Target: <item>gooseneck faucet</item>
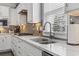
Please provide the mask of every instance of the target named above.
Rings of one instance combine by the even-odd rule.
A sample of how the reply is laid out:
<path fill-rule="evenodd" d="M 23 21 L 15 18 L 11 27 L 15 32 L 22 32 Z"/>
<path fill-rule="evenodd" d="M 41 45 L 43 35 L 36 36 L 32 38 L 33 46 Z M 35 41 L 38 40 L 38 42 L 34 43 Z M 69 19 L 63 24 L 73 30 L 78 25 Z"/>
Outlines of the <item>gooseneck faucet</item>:
<path fill-rule="evenodd" d="M 46 22 L 44 25 L 43 31 L 44 30 L 45 30 L 46 23 L 47 24 L 49 24 L 50 26 L 50 39 L 52 39 L 52 34 L 51 29 L 51 23 L 50 22 Z"/>

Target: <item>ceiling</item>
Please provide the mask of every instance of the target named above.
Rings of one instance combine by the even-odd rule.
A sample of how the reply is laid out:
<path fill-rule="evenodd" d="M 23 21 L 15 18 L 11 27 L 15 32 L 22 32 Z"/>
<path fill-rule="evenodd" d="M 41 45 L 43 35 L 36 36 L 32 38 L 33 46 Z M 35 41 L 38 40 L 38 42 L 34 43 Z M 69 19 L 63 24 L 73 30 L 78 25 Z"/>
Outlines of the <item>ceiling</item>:
<path fill-rule="evenodd" d="M 0 3 L 0 6 L 7 6 L 12 8 L 16 8 L 17 7 L 19 3 Z"/>

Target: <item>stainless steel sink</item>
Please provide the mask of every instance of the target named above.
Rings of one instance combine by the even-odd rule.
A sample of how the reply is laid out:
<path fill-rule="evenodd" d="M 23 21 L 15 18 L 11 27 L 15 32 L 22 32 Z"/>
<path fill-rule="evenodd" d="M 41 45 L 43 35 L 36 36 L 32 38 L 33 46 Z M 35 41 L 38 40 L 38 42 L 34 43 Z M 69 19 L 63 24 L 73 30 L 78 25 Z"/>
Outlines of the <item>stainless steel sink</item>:
<path fill-rule="evenodd" d="M 55 43 L 55 41 L 50 40 L 52 39 L 44 38 L 37 38 L 33 39 L 30 39 L 41 44 L 48 44 Z"/>

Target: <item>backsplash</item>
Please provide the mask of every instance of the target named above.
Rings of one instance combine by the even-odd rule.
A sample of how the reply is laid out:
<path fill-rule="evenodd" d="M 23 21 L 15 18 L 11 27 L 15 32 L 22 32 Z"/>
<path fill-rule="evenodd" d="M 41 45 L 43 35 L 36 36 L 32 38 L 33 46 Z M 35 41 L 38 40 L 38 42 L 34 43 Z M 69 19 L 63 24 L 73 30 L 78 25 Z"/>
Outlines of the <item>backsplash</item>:
<path fill-rule="evenodd" d="M 52 24 L 52 28 L 51 26 L 52 30 L 51 28 L 52 32 L 52 36 L 58 37 L 57 38 L 67 39 L 67 15 L 63 13 L 65 13 L 65 7 L 60 7 L 62 8 L 59 8 L 55 10 L 50 11 L 44 14 L 45 15 L 44 18 L 44 24 L 46 22 L 50 22 Z M 47 28 L 44 32 L 43 30 L 43 35 L 48 35 L 50 34 L 45 34 L 45 32 L 49 32 L 50 29 L 48 24 L 46 27 Z M 54 27 L 57 25 L 58 25 L 58 27 Z M 54 18 L 57 17 L 57 19 Z M 54 35 L 53 34 L 54 32 Z"/>
<path fill-rule="evenodd" d="M 9 33 L 9 28 L 4 26 L 0 26 L 0 33 Z"/>

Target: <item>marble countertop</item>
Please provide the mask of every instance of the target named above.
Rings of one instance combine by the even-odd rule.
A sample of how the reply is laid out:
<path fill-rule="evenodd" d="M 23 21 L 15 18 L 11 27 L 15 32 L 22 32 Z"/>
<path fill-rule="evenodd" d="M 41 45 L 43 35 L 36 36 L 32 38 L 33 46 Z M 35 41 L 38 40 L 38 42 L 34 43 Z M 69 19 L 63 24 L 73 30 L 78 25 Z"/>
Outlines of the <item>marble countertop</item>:
<path fill-rule="evenodd" d="M 67 45 L 67 41 L 59 40 L 55 39 L 51 39 L 53 40 L 57 43 L 47 44 L 41 44 L 32 40 L 29 39 L 40 38 L 37 36 L 16 36 L 15 34 L 15 37 L 17 37 L 25 41 L 25 42 L 29 42 L 28 43 L 33 45 L 38 48 L 51 54 L 57 56 L 78 56 L 79 54 L 79 46 L 75 46 Z"/>

